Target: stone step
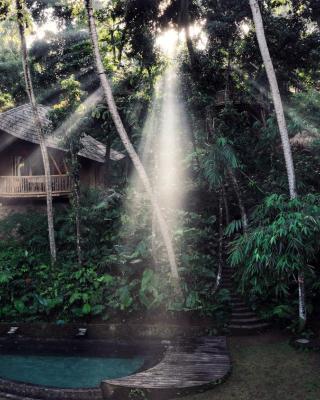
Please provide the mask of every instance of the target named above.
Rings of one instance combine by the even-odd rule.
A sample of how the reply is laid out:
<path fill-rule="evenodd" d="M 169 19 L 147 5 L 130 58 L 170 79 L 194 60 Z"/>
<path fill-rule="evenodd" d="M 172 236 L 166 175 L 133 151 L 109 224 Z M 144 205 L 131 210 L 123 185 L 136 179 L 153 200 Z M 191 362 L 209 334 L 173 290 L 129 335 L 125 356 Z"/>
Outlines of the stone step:
<path fill-rule="evenodd" d="M 231 317 L 232 315 L 232 319 L 234 317 L 252 317 L 257 315 L 252 311 L 247 311 L 246 310 L 242 311 L 232 312 Z"/>
<path fill-rule="evenodd" d="M 238 306 L 240 305 L 236 306 L 232 305 L 232 311 L 235 312 L 249 312 L 250 310 L 248 306 L 247 305 L 241 306 L 242 305 Z"/>
<path fill-rule="evenodd" d="M 240 303 L 242 305 L 246 305 L 246 303 L 244 303 L 244 301 L 240 298 L 231 297 L 231 303 L 234 304 L 238 304 Z"/>
<path fill-rule="evenodd" d="M 246 325 L 248 324 L 243 324 L 233 323 L 229 325 L 229 327 L 230 329 L 246 331 L 256 330 L 263 329 L 267 328 L 269 325 L 269 323 L 265 322 L 262 322 L 254 324 Z"/>
<path fill-rule="evenodd" d="M 231 303 L 232 306 L 238 306 L 247 307 L 246 302 L 245 304 L 243 300 L 232 300 Z"/>
<path fill-rule="evenodd" d="M 266 322 L 257 316 L 252 316 L 254 317 L 232 317 L 230 321 L 232 325 L 233 324 L 244 324 L 246 325 L 260 323 Z"/>

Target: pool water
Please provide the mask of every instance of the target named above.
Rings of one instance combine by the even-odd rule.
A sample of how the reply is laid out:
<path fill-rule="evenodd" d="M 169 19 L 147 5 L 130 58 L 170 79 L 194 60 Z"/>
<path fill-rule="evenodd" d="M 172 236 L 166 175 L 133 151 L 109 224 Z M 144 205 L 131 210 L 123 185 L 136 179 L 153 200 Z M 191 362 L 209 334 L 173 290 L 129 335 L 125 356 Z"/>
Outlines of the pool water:
<path fill-rule="evenodd" d="M 99 386 L 102 379 L 110 379 L 122 377 L 133 373 L 142 367 L 144 361 L 143 357 L 121 358 L 97 357 L 67 356 L 35 355 L 20 355 L 2 354 L 0 357 L 0 377 L 6 379 L 39 385 L 60 388 L 91 388 Z"/>

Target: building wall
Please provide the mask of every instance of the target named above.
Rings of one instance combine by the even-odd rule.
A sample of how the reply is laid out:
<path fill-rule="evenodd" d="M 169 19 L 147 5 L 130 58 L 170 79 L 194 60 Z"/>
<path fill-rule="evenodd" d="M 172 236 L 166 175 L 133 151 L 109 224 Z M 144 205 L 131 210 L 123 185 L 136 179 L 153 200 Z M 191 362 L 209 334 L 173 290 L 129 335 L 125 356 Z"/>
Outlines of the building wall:
<path fill-rule="evenodd" d="M 11 176 L 15 174 L 13 166 L 13 157 L 22 157 L 25 161 L 26 166 L 21 169 L 23 175 L 44 175 L 44 173 L 42 157 L 39 145 L 18 139 L 12 136 L 0 131 L 0 176 Z M 79 158 L 80 166 L 80 181 L 84 186 L 93 187 L 100 187 L 103 183 L 103 164 L 81 157 Z M 64 174 L 68 173 L 68 164 L 66 160 L 66 153 L 56 149 L 48 149 L 51 174 L 56 175 Z"/>
<path fill-rule="evenodd" d="M 87 187 L 98 188 L 103 186 L 103 164 L 101 163 L 95 162 L 81 157 L 80 162 L 81 166 L 80 171 L 80 180 L 81 184 Z"/>
<path fill-rule="evenodd" d="M 26 166 L 23 171 L 22 175 L 43 175 L 44 173 L 41 151 L 39 145 L 15 138 L 0 131 L 0 176 L 10 176 L 14 174 L 13 165 L 13 157 L 22 157 L 25 161 Z M 65 173 L 65 167 L 63 161 L 64 153 L 58 150 L 53 149 L 49 149 L 49 155 L 50 167 L 53 176 L 60 173 L 58 172 Z"/>

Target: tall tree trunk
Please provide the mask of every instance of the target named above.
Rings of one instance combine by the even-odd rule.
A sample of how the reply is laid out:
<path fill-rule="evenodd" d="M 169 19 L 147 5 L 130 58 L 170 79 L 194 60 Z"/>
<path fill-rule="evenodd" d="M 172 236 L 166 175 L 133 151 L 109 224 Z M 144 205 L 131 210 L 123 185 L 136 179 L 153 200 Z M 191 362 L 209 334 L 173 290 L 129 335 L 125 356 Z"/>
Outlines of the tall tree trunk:
<path fill-rule="evenodd" d="M 111 165 L 110 161 L 111 151 L 111 147 L 112 141 L 109 135 L 106 140 L 106 151 L 105 158 L 104 171 L 103 184 L 104 188 L 106 188 L 110 187 L 111 181 L 110 183 L 111 177 L 110 169 Z"/>
<path fill-rule="evenodd" d="M 156 216 L 154 212 L 152 212 L 152 218 L 151 225 L 152 223 L 151 232 L 151 248 L 152 256 L 154 263 L 154 264 L 156 267 L 158 262 L 157 249 L 157 223 Z"/>
<path fill-rule="evenodd" d="M 225 185 L 222 185 L 222 192 L 223 200 L 225 211 L 225 221 L 227 226 L 229 225 L 230 221 L 230 215 L 228 201 L 225 188 Z"/>
<path fill-rule="evenodd" d="M 257 39 L 269 82 L 273 100 L 276 116 L 281 137 L 284 156 L 286 165 L 289 188 L 290 195 L 292 199 L 296 197 L 296 187 L 295 174 L 290 143 L 282 101 L 275 72 L 266 40 L 262 18 L 259 5 L 257 0 L 249 0 L 252 11 L 256 32 Z"/>
<path fill-rule="evenodd" d="M 248 220 L 247 215 L 243 201 L 237 178 L 236 177 L 232 169 L 228 167 L 227 171 L 229 176 L 235 193 L 237 198 L 241 216 L 242 223 L 243 233 L 247 233 L 248 224 Z"/>
<path fill-rule="evenodd" d="M 74 186 L 75 208 L 75 212 L 76 232 L 76 236 L 77 254 L 78 262 L 79 266 L 81 266 L 83 262 L 82 252 L 81 239 L 81 227 L 80 206 L 80 191 L 79 184 L 78 182 L 74 182 Z"/>
<path fill-rule="evenodd" d="M 16 5 L 17 19 L 21 45 L 21 50 L 25 82 L 27 94 L 31 105 L 34 122 L 36 128 L 41 151 L 43 162 L 45 177 L 46 196 L 47 204 L 47 209 L 48 229 L 51 259 L 53 265 L 56 261 L 56 249 L 54 228 L 53 215 L 52 192 L 52 187 L 50 166 L 47 147 L 46 147 L 44 130 L 39 116 L 38 109 L 34 93 L 30 69 L 29 59 L 25 36 L 24 5 L 23 0 L 16 0 Z"/>
<path fill-rule="evenodd" d="M 143 165 L 129 138 L 117 109 L 110 85 L 104 70 L 98 45 L 98 38 L 92 4 L 92 0 L 85 0 L 85 4 L 88 17 L 89 31 L 92 44 L 97 72 L 112 118 L 122 142 L 126 149 L 150 199 L 155 213 L 167 252 L 172 276 L 176 284 L 179 277 L 177 265 L 171 237 L 168 227 L 156 198 L 153 192 L 150 182 Z"/>
<path fill-rule="evenodd" d="M 195 52 L 194 49 L 193 43 L 191 38 L 189 22 L 189 17 L 187 20 L 187 23 L 185 27 L 186 37 L 186 42 L 189 56 L 191 65 L 194 71 L 197 65 Z"/>
<path fill-rule="evenodd" d="M 231 70 L 232 52 L 234 41 L 234 39 L 232 39 L 228 44 L 228 51 L 227 49 L 228 57 L 227 59 L 228 61 L 226 72 L 226 76 L 225 93 L 225 105 L 230 102 L 230 94 L 231 96 L 230 90 Z"/>
<path fill-rule="evenodd" d="M 71 166 L 70 171 L 73 183 L 73 190 L 72 197 L 73 208 L 75 215 L 76 237 L 76 246 L 78 263 L 80 267 L 83 263 L 83 255 L 81 241 L 82 243 L 81 234 L 81 226 L 80 203 L 80 195 L 79 172 L 79 162 L 77 153 L 79 153 L 75 149 L 71 138 L 70 143 L 70 156 Z"/>
<path fill-rule="evenodd" d="M 190 63 L 194 74 L 197 65 L 196 61 L 196 57 L 193 44 L 191 37 L 190 30 L 190 26 L 189 5 L 189 0 L 181 0 L 180 7 L 180 18 L 179 25 L 183 25 L 185 29 L 185 33 L 187 48 L 190 60 Z"/>
<path fill-rule="evenodd" d="M 299 328 L 301 332 L 305 327 L 306 323 L 306 314 L 305 295 L 305 286 L 304 275 L 304 271 L 300 271 L 298 276 L 298 280 L 299 300 Z"/>
<path fill-rule="evenodd" d="M 213 294 L 216 293 L 220 286 L 221 278 L 222 278 L 223 260 L 223 196 L 222 189 L 220 189 L 219 194 L 219 200 L 218 204 L 219 210 L 219 217 L 218 221 L 219 225 L 219 232 L 218 253 L 218 268 L 215 285 L 213 290 Z"/>
<path fill-rule="evenodd" d="M 251 8 L 256 31 L 256 35 L 269 82 L 273 100 L 276 115 L 281 138 L 283 151 L 286 165 L 290 197 L 292 199 L 297 198 L 295 173 L 292 156 L 291 148 L 282 101 L 276 76 L 266 39 L 262 17 L 259 5 L 257 0 L 249 0 Z M 300 271 L 298 279 L 299 285 L 299 312 L 300 328 L 304 329 L 307 319 L 305 303 L 305 287 L 303 271 Z"/>

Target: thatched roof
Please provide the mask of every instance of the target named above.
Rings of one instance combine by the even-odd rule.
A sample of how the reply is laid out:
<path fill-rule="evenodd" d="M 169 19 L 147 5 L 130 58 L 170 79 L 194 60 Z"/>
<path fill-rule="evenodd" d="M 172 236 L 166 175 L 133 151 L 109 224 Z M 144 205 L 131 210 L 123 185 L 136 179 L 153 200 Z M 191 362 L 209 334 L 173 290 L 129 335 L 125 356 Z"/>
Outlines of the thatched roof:
<path fill-rule="evenodd" d="M 36 128 L 33 120 L 32 111 L 30 104 L 27 104 L 14 108 L 0 114 L 0 130 L 5 132 L 20 139 L 37 144 L 39 144 Z M 105 162 L 106 147 L 100 142 L 88 135 L 86 135 L 81 138 L 82 148 L 79 155 L 88 159 L 103 163 Z M 46 137 L 47 147 L 48 147 L 66 151 L 60 137 L 54 137 L 49 135 Z M 47 116 L 51 108 L 39 104 L 38 110 L 41 121 L 44 127 L 48 127 L 50 122 Z M 125 157 L 123 154 L 114 150 L 111 150 L 110 159 L 116 161 L 120 160 Z"/>

